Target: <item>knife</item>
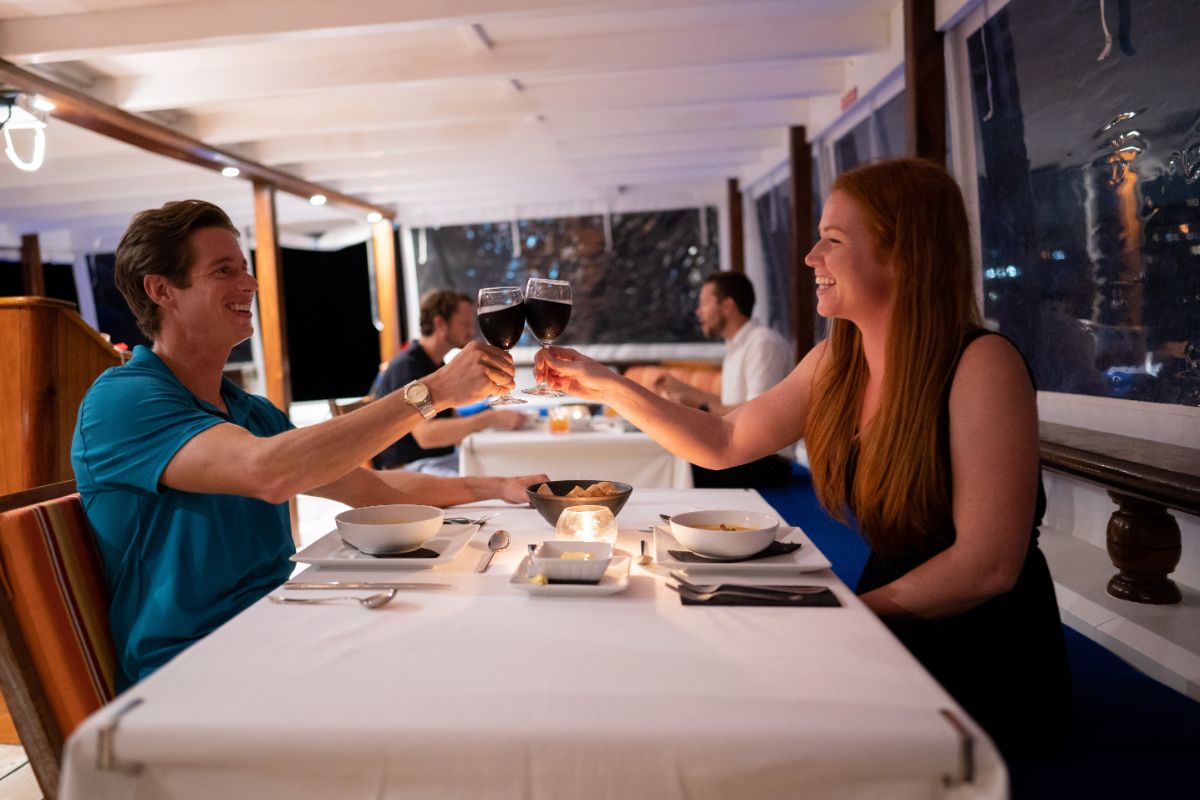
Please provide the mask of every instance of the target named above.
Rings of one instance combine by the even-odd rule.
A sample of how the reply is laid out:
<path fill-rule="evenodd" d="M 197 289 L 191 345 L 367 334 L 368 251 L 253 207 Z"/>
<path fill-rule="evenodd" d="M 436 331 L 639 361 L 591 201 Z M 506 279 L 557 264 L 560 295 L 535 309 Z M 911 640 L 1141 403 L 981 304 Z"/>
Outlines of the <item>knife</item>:
<path fill-rule="evenodd" d="M 377 589 L 384 590 L 391 589 L 404 590 L 435 589 L 446 589 L 453 588 L 451 584 L 419 582 L 364 582 L 342 581 L 312 582 L 290 581 L 283 585 L 283 589 L 302 589 L 306 590 L 315 589 Z"/>

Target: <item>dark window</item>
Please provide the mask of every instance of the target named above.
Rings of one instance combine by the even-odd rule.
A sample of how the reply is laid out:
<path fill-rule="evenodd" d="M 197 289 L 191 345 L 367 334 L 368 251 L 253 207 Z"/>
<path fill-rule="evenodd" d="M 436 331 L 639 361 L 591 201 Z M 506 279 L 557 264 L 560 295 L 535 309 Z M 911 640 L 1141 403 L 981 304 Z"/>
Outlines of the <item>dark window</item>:
<path fill-rule="evenodd" d="M 566 344 L 697 342 L 702 338 L 693 314 L 704 277 L 719 267 L 716 209 L 711 207 L 612 215 L 612 249 L 606 249 L 603 217 L 597 216 L 519 220 L 519 254 L 515 254 L 511 223 L 492 223 L 413 230 L 418 288 L 421 294 L 433 288 L 454 288 L 474 298 L 481 287 L 511 285 L 524 287 L 527 278 L 537 276 L 571 281 L 574 306 L 571 320 L 559 343 Z M 527 331 L 520 344 L 536 345 Z M 706 225 L 701 226 L 700 213 L 704 213 Z"/>
<path fill-rule="evenodd" d="M 359 396 L 367 393 L 378 371 L 380 359 L 379 335 L 372 322 L 367 251 L 369 243 L 356 245 L 334 252 L 282 249 L 283 283 L 292 397 L 296 401 Z"/>
<path fill-rule="evenodd" d="M 856 167 L 870 162 L 872 150 L 870 142 L 870 118 L 866 117 L 843 136 L 835 142 L 834 149 L 836 167 L 838 174 L 848 171 Z"/>
<path fill-rule="evenodd" d="M 1162 0 L 1152 3 L 1044 3 L 1033 0 L 1014 0 L 968 40 L 976 126 L 985 315 L 1018 344 L 1034 368 L 1040 389 L 1200 406 L 1200 97 L 1195 81 L 1200 61 L 1193 34 L 1195 0 Z M 1107 57 L 1096 60 L 1105 47 L 1101 12 L 1113 39 Z"/>
<path fill-rule="evenodd" d="M 901 92 L 877 109 L 875 114 L 881 150 L 879 154 L 880 158 L 894 158 L 904 156 L 907 151 L 907 139 L 905 113 L 905 91 Z"/>
<path fill-rule="evenodd" d="M 756 200 L 755 204 L 768 287 L 766 297 L 758 296 L 756 300 L 756 310 L 765 303 L 765 323 L 787 338 L 792 340 L 791 321 L 791 307 L 793 290 L 791 285 L 790 232 L 792 216 L 792 205 L 789 181 L 785 180 L 778 183 Z"/>

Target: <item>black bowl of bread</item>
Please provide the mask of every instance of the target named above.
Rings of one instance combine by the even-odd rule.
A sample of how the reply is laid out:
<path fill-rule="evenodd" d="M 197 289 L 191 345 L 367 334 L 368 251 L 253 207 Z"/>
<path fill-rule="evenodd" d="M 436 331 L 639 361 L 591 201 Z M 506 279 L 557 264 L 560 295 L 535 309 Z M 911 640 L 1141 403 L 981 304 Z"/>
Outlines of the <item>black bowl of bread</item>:
<path fill-rule="evenodd" d="M 531 504 L 551 526 L 555 526 L 563 510 L 569 507 L 581 505 L 596 505 L 608 508 L 615 517 L 628 500 L 632 491 L 632 486 L 624 483 L 598 480 L 576 479 L 551 481 L 530 486 L 526 490 Z"/>

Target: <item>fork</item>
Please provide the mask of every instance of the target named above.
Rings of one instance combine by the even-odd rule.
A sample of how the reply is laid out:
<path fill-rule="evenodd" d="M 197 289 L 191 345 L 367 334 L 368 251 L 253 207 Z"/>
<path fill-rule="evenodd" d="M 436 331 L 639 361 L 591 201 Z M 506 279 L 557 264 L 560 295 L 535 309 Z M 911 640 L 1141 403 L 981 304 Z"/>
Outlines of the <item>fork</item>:
<path fill-rule="evenodd" d="M 673 571 L 669 575 L 690 592 L 697 593 L 718 593 L 724 591 L 750 591 L 760 593 L 798 595 L 819 593 L 826 588 L 822 586 L 789 584 L 779 585 L 759 585 L 726 583 L 716 584 L 695 584 L 688 581 L 681 572 Z"/>
<path fill-rule="evenodd" d="M 685 586 L 678 586 L 667 582 L 666 587 L 689 599 L 703 602 L 721 596 L 763 600 L 798 601 L 808 596 L 825 590 L 825 587 L 796 587 L 805 590 L 798 592 L 788 593 L 775 590 L 761 591 L 755 591 L 753 587 L 722 588 L 716 591 L 695 591 Z"/>

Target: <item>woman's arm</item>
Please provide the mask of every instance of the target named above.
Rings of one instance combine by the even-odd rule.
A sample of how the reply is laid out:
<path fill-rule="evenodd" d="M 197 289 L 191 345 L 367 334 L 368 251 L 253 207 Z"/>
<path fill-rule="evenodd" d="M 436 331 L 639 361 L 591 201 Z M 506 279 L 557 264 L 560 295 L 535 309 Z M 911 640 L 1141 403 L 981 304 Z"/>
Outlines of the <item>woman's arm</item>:
<path fill-rule="evenodd" d="M 414 428 L 423 418 L 397 392 L 372 402 L 358 410 L 323 423 L 262 438 L 235 424 L 223 423 L 201 432 L 181 447 L 164 470 L 160 481 L 169 487 L 190 492 L 231 494 L 254 497 L 275 503 L 336 481 Z M 425 379 L 437 410 L 479 401 L 499 387 L 514 387 L 511 358 L 501 350 L 471 342 L 455 359 Z"/>
<path fill-rule="evenodd" d="M 1028 548 L 1036 502 L 1039 461 L 1036 395 L 1021 357 L 1005 338 L 985 335 L 971 344 L 964 353 L 953 382 L 950 397 L 950 449 L 956 541 L 952 546 L 901 578 L 862 596 L 864 602 L 882 616 L 945 617 L 961 613 L 1011 589 L 1019 576 Z"/>
<path fill-rule="evenodd" d="M 768 391 L 724 416 L 710 414 L 669 401 L 571 349 L 553 348 L 539 350 L 535 366 L 538 377 L 571 394 L 607 404 L 674 454 L 690 462 L 709 469 L 721 469 L 747 462 L 774 452 L 802 437 L 813 379 L 824 348 L 823 341 L 808 354 L 786 379 Z"/>

